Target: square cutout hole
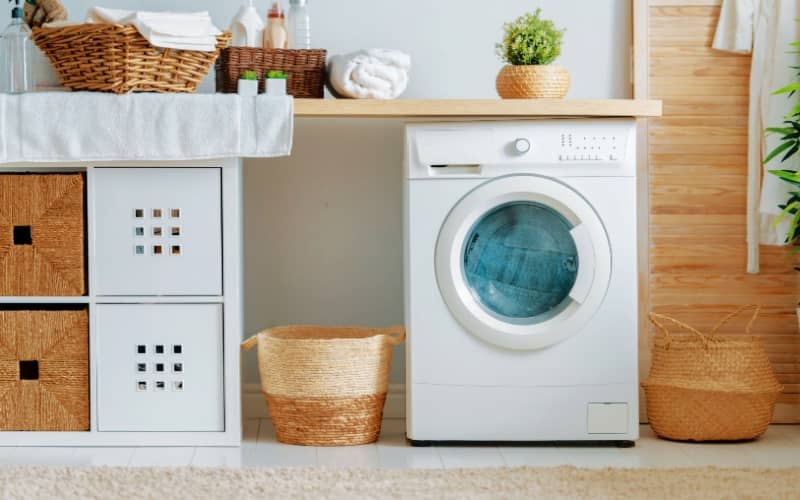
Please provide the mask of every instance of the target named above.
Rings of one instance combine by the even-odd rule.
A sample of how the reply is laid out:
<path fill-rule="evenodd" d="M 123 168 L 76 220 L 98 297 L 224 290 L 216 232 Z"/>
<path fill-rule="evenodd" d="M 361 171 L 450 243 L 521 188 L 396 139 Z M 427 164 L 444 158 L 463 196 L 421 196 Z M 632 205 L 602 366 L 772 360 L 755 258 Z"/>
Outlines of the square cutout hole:
<path fill-rule="evenodd" d="M 165 391 L 166 389 L 166 383 L 163 381 L 156 381 L 155 384 L 155 390 L 158 391 Z"/>
<path fill-rule="evenodd" d="M 171 254 L 174 255 L 181 255 L 182 251 L 181 246 L 179 245 L 172 245 L 171 248 Z"/>
<path fill-rule="evenodd" d="M 161 218 L 163 214 L 162 209 L 153 209 L 152 212 L 152 217 L 155 218 Z"/>
<path fill-rule="evenodd" d="M 147 391 L 148 387 L 147 381 L 143 381 L 139 380 L 141 381 L 137 381 L 136 386 L 137 391 L 142 392 L 143 392 Z"/>
<path fill-rule="evenodd" d="M 161 237 L 163 234 L 163 228 L 161 227 L 153 227 L 152 232 L 154 237 Z"/>
<path fill-rule="evenodd" d="M 147 371 L 147 364 L 145 363 L 137 363 L 136 368 L 137 373 L 146 373 Z"/>
<path fill-rule="evenodd" d="M 183 353 L 182 349 L 182 345 L 178 344 L 174 345 L 173 346 L 173 354 L 181 354 Z"/>
<path fill-rule="evenodd" d="M 184 389 L 184 382 L 182 381 L 173 381 L 173 390 L 176 392 L 182 392 Z"/>
<path fill-rule="evenodd" d="M 179 227 L 171 227 L 171 233 L 170 231 L 171 236 L 176 237 L 181 236 L 181 228 Z"/>
<path fill-rule="evenodd" d="M 183 373 L 184 369 L 183 367 L 183 363 L 173 363 L 173 372 L 176 373 Z"/>
<path fill-rule="evenodd" d="M 181 210 L 178 208 L 173 208 L 170 210 L 170 214 L 171 218 L 176 219 L 181 217 Z"/>
<path fill-rule="evenodd" d="M 145 212 L 144 209 L 138 208 L 136 209 L 134 209 L 134 217 L 139 219 L 144 218 L 144 217 Z"/>
<path fill-rule="evenodd" d="M 155 366 L 155 371 L 159 373 L 161 373 L 165 371 L 165 365 L 162 363 L 156 363 Z"/>
<path fill-rule="evenodd" d="M 153 248 L 153 254 L 156 255 L 163 255 L 163 247 L 160 245 L 154 245 Z"/>
<path fill-rule="evenodd" d="M 32 226 L 13 226 L 13 245 L 32 245 Z"/>
<path fill-rule="evenodd" d="M 147 353 L 147 349 L 146 345 L 137 345 L 136 350 L 137 354 L 145 354 Z"/>
<path fill-rule="evenodd" d="M 39 364 L 37 360 L 19 360 L 19 376 L 20 380 L 39 380 Z"/>
<path fill-rule="evenodd" d="M 144 245 L 136 245 L 135 248 L 135 255 L 144 255 L 145 253 L 145 249 Z"/>
<path fill-rule="evenodd" d="M 145 232 L 145 228 L 143 227 L 135 227 L 135 236 L 139 237 L 144 236 Z"/>
<path fill-rule="evenodd" d="M 155 353 L 158 354 L 164 354 L 165 352 L 165 350 L 164 345 L 155 345 Z"/>

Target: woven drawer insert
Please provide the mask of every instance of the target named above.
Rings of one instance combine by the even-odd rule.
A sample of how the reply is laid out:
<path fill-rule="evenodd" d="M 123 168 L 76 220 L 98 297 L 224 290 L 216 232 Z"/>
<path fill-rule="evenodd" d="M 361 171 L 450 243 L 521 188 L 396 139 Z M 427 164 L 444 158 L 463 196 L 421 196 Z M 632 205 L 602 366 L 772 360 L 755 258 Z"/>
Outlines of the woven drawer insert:
<path fill-rule="evenodd" d="M 89 431 L 89 367 L 88 310 L 82 306 L 37 310 L 25 310 L 17 308 L 0 310 L 0 431 Z"/>
<path fill-rule="evenodd" d="M 80 296 L 85 294 L 85 287 L 84 174 L 0 174 L 0 296 Z"/>

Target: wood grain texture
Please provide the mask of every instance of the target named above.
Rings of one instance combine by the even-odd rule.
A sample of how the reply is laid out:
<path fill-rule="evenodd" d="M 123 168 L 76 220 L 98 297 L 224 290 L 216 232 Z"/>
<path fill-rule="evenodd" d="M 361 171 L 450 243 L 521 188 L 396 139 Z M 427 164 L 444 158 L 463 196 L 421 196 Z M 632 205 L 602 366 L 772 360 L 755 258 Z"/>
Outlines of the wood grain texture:
<path fill-rule="evenodd" d="M 494 99 L 459 100 L 455 99 L 437 100 L 402 100 L 310 99 L 295 99 L 295 117 L 324 117 L 383 118 L 387 117 L 412 118 L 439 117 L 501 117 L 558 116 L 633 117 L 661 116 L 661 103 L 653 100 L 612 99 L 608 100 L 538 99 L 512 99 L 508 100 Z"/>
<path fill-rule="evenodd" d="M 675 317 L 704 331 L 710 330 L 719 319 L 742 304 L 763 303 L 764 309 L 754 331 L 762 340 L 780 381 L 785 387 L 775 414 L 775 421 L 800 423 L 800 339 L 795 309 L 800 292 L 800 276 L 792 271 L 793 259 L 780 247 L 761 247 L 761 275 L 746 274 L 746 184 L 750 57 L 716 51 L 710 48 L 720 10 L 720 0 L 649 0 L 647 27 L 647 93 L 637 97 L 663 100 L 663 117 L 649 120 L 648 129 L 650 269 L 648 295 L 652 310 Z M 642 343 L 641 362 L 649 361 L 654 332 L 650 329 L 648 341 Z M 744 320 L 730 323 L 722 333 L 743 333 Z"/>

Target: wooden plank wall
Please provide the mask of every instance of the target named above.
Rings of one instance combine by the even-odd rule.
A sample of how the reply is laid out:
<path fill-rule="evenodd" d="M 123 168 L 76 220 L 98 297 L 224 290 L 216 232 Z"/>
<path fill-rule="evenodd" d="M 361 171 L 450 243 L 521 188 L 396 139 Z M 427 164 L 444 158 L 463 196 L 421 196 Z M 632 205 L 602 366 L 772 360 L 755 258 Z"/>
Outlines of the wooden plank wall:
<path fill-rule="evenodd" d="M 710 48 L 720 9 L 720 0 L 648 0 L 647 21 L 649 69 L 647 86 L 650 97 L 664 100 L 664 117 L 648 122 L 650 189 L 650 265 L 649 298 L 653 310 L 674 316 L 706 331 L 724 314 L 743 304 L 759 303 L 765 306 L 755 332 L 763 337 L 767 350 L 785 390 L 779 401 L 776 421 L 800 422 L 800 340 L 794 306 L 800 297 L 800 275 L 792 271 L 791 260 L 784 248 L 761 246 L 761 275 L 746 275 L 746 171 L 748 96 L 750 57 L 716 51 Z M 744 320 L 725 329 L 726 334 L 743 331 Z M 642 360 L 650 359 L 648 353 L 642 351 Z M 649 342 L 643 342 L 642 349 L 649 349 Z"/>

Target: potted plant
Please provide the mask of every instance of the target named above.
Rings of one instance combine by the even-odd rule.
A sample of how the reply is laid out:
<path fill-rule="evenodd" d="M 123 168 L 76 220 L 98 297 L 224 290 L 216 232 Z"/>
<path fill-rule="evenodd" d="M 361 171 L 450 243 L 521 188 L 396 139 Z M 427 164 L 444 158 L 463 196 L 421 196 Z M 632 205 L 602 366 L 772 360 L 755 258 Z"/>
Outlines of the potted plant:
<path fill-rule="evenodd" d="M 285 72 L 278 70 L 271 70 L 265 75 L 266 85 L 266 94 L 272 96 L 283 96 L 287 95 L 287 80 L 288 76 Z"/>
<path fill-rule="evenodd" d="M 540 17 L 542 9 L 538 9 L 533 13 L 526 13 L 512 22 L 504 24 L 504 40 L 496 46 L 498 55 L 506 64 L 501 70 L 497 78 L 496 87 L 499 95 L 503 98 L 562 98 L 567 94 L 570 84 L 570 76 L 568 71 L 560 65 L 551 64 L 560 54 L 564 30 L 557 29 L 552 21 Z"/>
<path fill-rule="evenodd" d="M 254 97 L 258 95 L 258 74 L 254 71 L 244 71 L 238 81 L 238 95 L 245 97 Z"/>
<path fill-rule="evenodd" d="M 800 253 L 800 172 L 789 169 L 775 169 L 768 172 L 773 175 L 794 186 L 787 200 L 778 207 L 782 210 L 774 222 L 775 226 L 788 219 L 789 219 L 785 243 L 790 246 L 792 255 Z M 787 116 L 782 127 L 769 127 L 766 132 L 781 135 L 779 143 L 764 159 L 765 164 L 781 155 L 781 164 L 796 156 L 800 150 L 800 102 L 797 102 Z M 778 90 L 773 94 L 788 94 L 790 97 L 800 90 L 800 80 Z M 800 322 L 800 304 L 797 309 L 798 322 Z M 794 42 L 793 46 L 800 47 L 800 42 Z M 796 271 L 800 272 L 800 267 L 795 267 Z"/>

